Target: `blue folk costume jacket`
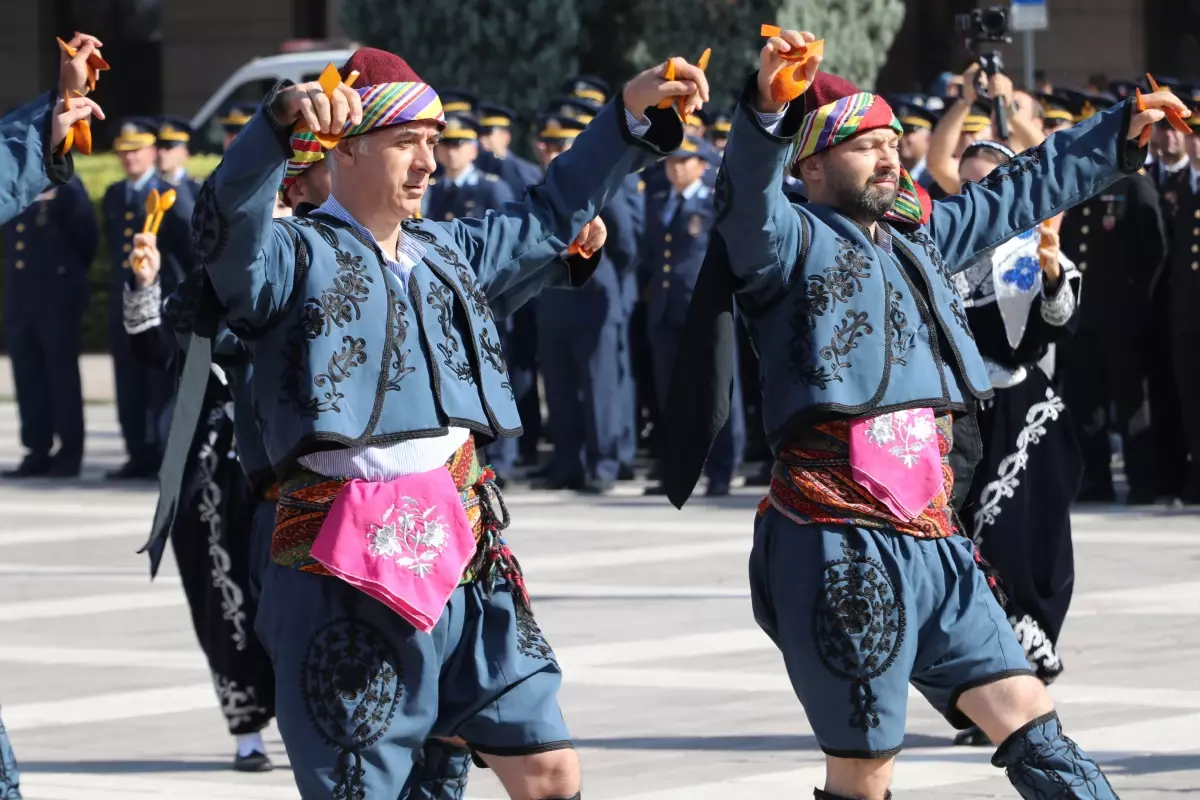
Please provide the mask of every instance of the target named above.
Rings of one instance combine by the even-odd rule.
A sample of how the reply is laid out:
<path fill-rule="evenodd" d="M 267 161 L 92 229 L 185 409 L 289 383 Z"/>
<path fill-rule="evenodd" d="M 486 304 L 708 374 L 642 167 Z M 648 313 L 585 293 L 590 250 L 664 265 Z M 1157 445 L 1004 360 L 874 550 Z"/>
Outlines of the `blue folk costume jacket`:
<path fill-rule="evenodd" d="M 273 200 L 291 150 L 288 127 L 275 122 L 269 110 L 274 93 L 232 144 L 223 161 L 202 188 L 192 224 L 197 256 L 206 268 L 232 330 L 251 347 L 254 363 L 253 406 L 271 461 L 281 478 L 290 472 L 299 456 L 322 449 L 374 445 L 443 434 L 449 425 L 465 427 L 487 440 L 522 432 L 494 320 L 548 286 L 579 285 L 587 276 L 573 274 L 560 257 L 583 226 L 605 206 L 629 173 L 679 146 L 683 129 L 676 116 L 647 109 L 652 128 L 640 139 L 629 132 L 623 107 L 611 103 L 577 139 L 573 148 L 553 162 L 543 183 L 531 188 L 525 199 L 479 218 L 440 222 L 421 219 L 406 220 L 403 229 L 425 247 L 426 253 L 403 284 L 387 265 L 377 245 L 337 219 L 316 212 L 305 218 L 272 219 Z"/>
<path fill-rule="evenodd" d="M 801 103 L 791 104 L 775 135 L 764 130 L 753 109 L 753 81 L 739 104 L 715 191 L 717 228 L 697 286 L 667 402 L 681 413 L 668 416 L 663 480 L 672 503 L 681 508 L 696 484 L 712 439 L 728 415 L 733 339 L 731 296 L 735 297 L 760 362 L 764 424 L 773 451 L 786 444 L 793 431 L 833 418 L 872 416 L 904 408 L 963 409 L 971 396 L 982 398 L 992 393 L 988 373 L 974 342 L 951 275 L 965 268 L 975 255 L 1092 196 L 1142 165 L 1146 151 L 1125 139 L 1131 113 L 1128 101 L 1047 138 L 1043 144 L 1015 156 L 978 183 L 966 183 L 961 193 L 934 203 L 927 224 L 907 226 L 878 223 L 892 239 L 894 257 L 885 253 L 861 226 L 827 205 L 789 203 L 781 188 L 792 138 L 805 116 Z"/>
<path fill-rule="evenodd" d="M 44 191 L 52 185 L 62 185 L 71 179 L 74 173 L 72 155 L 58 156 L 50 147 L 52 113 L 56 98 L 48 93 L 14 110 L 0 119 L 0 224 L 6 223 L 31 204 Z"/>

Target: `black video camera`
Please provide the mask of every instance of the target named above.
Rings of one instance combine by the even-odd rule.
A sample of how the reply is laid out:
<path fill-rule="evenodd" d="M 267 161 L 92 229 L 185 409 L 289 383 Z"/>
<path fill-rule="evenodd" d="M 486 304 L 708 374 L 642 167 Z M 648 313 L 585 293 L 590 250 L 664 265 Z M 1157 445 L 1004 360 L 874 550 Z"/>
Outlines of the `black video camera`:
<path fill-rule="evenodd" d="M 994 49 L 984 52 L 976 52 L 976 43 L 1006 43 L 1011 42 L 1008 13 L 1004 7 L 994 6 L 956 15 L 955 20 L 955 27 L 962 37 L 964 46 L 976 56 L 983 74 L 989 78 L 1004 71 L 1002 53 Z M 1009 129 L 1005 104 L 1010 98 L 992 98 L 1002 102 L 997 102 L 995 108 L 997 133 L 1000 139 L 1008 139 Z M 986 92 L 981 89 L 980 94 L 986 97 Z"/>
<path fill-rule="evenodd" d="M 998 6 L 976 9 L 955 16 L 955 27 L 962 37 L 966 48 L 973 50 L 975 42 L 996 42 L 1005 43 L 1011 41 L 1008 14 L 1005 8 Z"/>

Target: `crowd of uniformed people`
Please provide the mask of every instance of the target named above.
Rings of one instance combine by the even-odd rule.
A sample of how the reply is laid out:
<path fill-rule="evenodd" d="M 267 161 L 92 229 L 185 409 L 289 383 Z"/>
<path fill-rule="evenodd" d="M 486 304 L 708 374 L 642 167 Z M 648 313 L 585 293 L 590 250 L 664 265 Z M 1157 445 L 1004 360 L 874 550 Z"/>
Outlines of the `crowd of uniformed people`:
<path fill-rule="evenodd" d="M 716 103 L 685 120 L 688 134 L 679 151 L 631 178 L 602 214 L 608 233 L 600 267 L 584 289 L 550 289 L 502 322 L 502 344 L 525 432 L 520 439 L 502 439 L 486 454 L 501 481 L 530 477 L 536 487 L 604 494 L 648 463 L 649 493 L 658 493 L 654 432 L 714 216 L 712 192 L 733 109 Z M 1158 124 L 1151 143 L 1152 164 L 1066 214 L 1061 231 L 1062 251 L 1076 263 L 1086 282 L 1079 332 L 1046 363 L 1073 413 L 1086 467 L 1079 500 L 1113 501 L 1113 452 L 1121 453 L 1131 504 L 1176 499 L 1200 503 L 1200 475 L 1189 464 L 1200 457 L 1200 377 L 1189 347 L 1200 338 L 1200 318 L 1191 311 L 1200 299 L 1200 139 Z M 84 453 L 84 412 L 78 363 L 82 317 L 89 301 L 87 271 L 103 240 L 109 254 L 108 345 L 113 358 L 118 416 L 128 459 L 109 479 L 153 478 L 159 469 L 169 424 L 173 378 L 130 358 L 120 304 L 134 234 L 140 232 L 148 193 L 176 190 L 160 234 L 166 292 L 193 266 L 188 227 L 198 185 L 186 171 L 190 128 L 183 118 L 125 119 L 112 144 L 127 177 L 107 188 L 98 220 L 80 180 L 48 191 L 6 226 L 5 326 L 17 393 L 25 458 L 7 477 L 78 476 Z M 613 89 L 598 77 L 580 76 L 565 81 L 558 96 L 528 122 L 511 109 L 458 90 L 441 89 L 447 121 L 423 215 L 435 220 L 475 217 L 523 195 L 611 98 Z M 957 191 L 957 159 L 972 142 L 998 138 L 995 102 L 963 88 L 975 80 L 971 69 L 963 76 L 945 76 L 929 94 L 888 95 L 904 127 L 900 156 L 907 170 L 935 197 Z M 769 454 L 758 416 L 758 364 L 743 335 L 731 420 L 717 440 L 706 467 L 708 496 L 726 495 L 745 461 L 765 464 L 745 471 L 748 484 L 769 483 Z M 1006 92 L 1007 118 L 1048 132 L 1089 116 L 1131 94 L 1137 83 L 1096 78 L 1079 90 L 1040 85 Z M 255 109 L 233 107 L 223 119 L 230 142 Z M 1200 88 L 1160 79 L 1195 107 L 1200 107 Z M 512 144 L 531 132 L 537 164 L 515 154 Z M 783 189 L 794 202 L 804 202 L 804 186 L 789 176 Z"/>

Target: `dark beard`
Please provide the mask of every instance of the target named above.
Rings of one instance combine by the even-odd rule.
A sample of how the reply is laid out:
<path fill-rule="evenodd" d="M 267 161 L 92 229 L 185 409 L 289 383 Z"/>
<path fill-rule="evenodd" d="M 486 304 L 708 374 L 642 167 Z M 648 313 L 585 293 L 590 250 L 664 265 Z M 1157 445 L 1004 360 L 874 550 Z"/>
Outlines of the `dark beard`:
<path fill-rule="evenodd" d="M 839 187 L 837 207 L 850 218 L 862 224 L 869 225 L 879 221 L 893 206 L 897 198 L 896 175 L 882 177 L 895 181 L 891 187 L 879 187 L 877 178 L 869 179 L 865 186 Z"/>

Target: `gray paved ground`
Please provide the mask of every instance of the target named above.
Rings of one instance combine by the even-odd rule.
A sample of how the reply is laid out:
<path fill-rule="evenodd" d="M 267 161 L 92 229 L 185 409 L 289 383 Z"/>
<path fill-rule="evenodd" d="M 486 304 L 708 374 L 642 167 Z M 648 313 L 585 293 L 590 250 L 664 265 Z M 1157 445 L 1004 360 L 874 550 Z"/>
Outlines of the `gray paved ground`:
<path fill-rule="evenodd" d="M 512 494 L 513 541 L 534 589 L 537 614 L 567 673 L 562 703 L 581 749 L 588 800 L 698 800 L 808 797 L 822 770 L 810 730 L 788 688 L 780 660 L 750 616 L 745 567 L 755 495 L 748 491 L 717 506 L 699 504 L 684 514 L 632 495 L 589 502 L 567 495 Z M 294 798 L 285 755 L 273 729 L 268 739 L 280 770 L 264 776 L 242 776 L 226 770 L 233 751 L 193 636 L 173 563 L 153 585 L 147 583 L 145 558 L 136 555 L 152 514 L 152 487 L 116 488 L 100 483 L 100 472 L 119 463 L 121 448 L 111 406 L 89 405 L 88 469 L 81 482 L 66 484 L 0 482 L 0 700 L 24 773 L 25 796 L 39 800 L 152 797 L 191 798 Z M 1104 763 L 1123 798 L 1173 798 L 1200 794 L 1200 522 L 1198 516 L 1096 510 L 1075 516 L 1080 582 L 1063 644 L 1067 675 L 1053 688 L 1069 730 Z M 949 748 L 951 732 L 920 699 L 912 699 L 908 740 L 896 777 L 897 799 L 1014 797 L 1003 775 L 988 765 L 989 751 Z M 17 461 L 15 409 L 0 404 L 0 468 Z M 489 774 L 476 772 L 470 798 L 503 797 Z"/>

